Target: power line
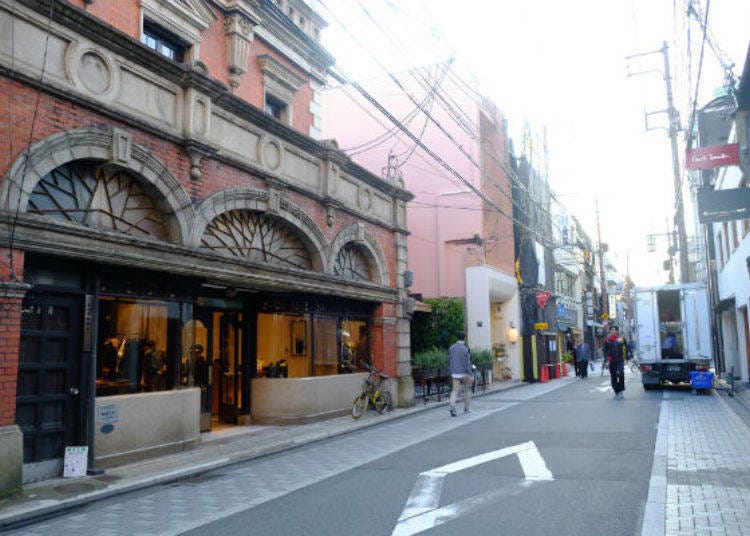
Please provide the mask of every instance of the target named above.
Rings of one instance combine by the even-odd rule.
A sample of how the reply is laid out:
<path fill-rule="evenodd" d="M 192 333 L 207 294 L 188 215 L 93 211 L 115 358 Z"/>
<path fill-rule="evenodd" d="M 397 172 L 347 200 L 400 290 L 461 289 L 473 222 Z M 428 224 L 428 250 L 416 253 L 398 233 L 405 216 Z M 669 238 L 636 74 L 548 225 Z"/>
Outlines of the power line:
<path fill-rule="evenodd" d="M 387 109 L 363 88 L 360 84 L 344 74 L 341 68 L 337 67 L 341 78 L 350 82 L 352 86 L 392 122 L 398 125 L 401 130 L 424 151 L 434 159 L 451 174 L 467 186 L 486 203 L 491 206 L 500 214 L 508 218 L 538 237 L 543 244 L 547 244 L 549 239 L 536 230 L 532 229 L 509 214 L 491 200 L 479 189 L 459 173 L 449 164 L 428 147 L 405 126 L 399 122 Z M 364 46 L 359 39 L 322 0 L 316 0 L 324 8 L 351 37 L 359 47 L 366 51 L 388 76 L 407 96 L 415 105 L 419 106 L 417 100 L 404 86 L 393 73 L 388 70 L 369 48 Z M 482 170 L 481 166 L 445 128 L 431 113 L 421 108 L 423 112 L 476 168 Z M 517 187 L 526 191 L 526 187 L 504 163 L 499 161 L 490 151 L 489 156 L 507 173 L 509 178 L 516 183 Z M 513 201 L 512 195 L 500 190 L 512 203 Z M 549 214 L 549 210 L 544 207 L 540 207 L 543 212 Z M 331 74 L 335 74 L 332 69 Z"/>
<path fill-rule="evenodd" d="M 21 172 L 21 181 L 19 187 L 19 197 L 14 216 L 12 221 L 9 235 L 10 273 L 9 275 L 11 279 L 16 279 L 13 250 L 15 238 L 15 232 L 20 212 L 21 201 L 26 175 L 31 147 L 38 114 L 40 100 L 46 71 L 49 39 L 51 34 L 51 27 L 55 4 L 55 0 L 51 0 L 48 17 L 39 86 L 36 91 L 36 98 L 31 123 L 28 141 L 25 152 L 23 166 Z M 13 74 L 10 82 L 13 82 Z"/>
<path fill-rule="evenodd" d="M 704 49 L 707 37 L 708 17 L 710 6 L 710 0 L 707 0 L 705 17 L 704 20 L 704 24 L 702 25 L 703 35 L 701 43 L 701 47 L 699 57 L 698 69 L 696 79 L 695 89 L 690 120 L 690 127 L 688 130 L 688 135 L 692 134 L 696 115 L 698 95 L 700 86 L 700 82 L 702 71 L 704 55 Z"/>

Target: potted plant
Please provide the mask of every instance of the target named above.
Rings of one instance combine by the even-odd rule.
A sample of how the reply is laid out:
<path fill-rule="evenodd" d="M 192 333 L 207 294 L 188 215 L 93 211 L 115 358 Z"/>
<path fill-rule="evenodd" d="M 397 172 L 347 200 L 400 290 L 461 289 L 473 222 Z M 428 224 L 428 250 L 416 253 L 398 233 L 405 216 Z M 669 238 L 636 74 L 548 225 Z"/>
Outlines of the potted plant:
<path fill-rule="evenodd" d="M 495 357 L 502 358 L 500 357 L 505 357 L 506 353 L 506 347 L 504 343 L 500 343 L 498 342 L 493 344 L 492 349 L 495 355 Z"/>
<path fill-rule="evenodd" d="M 478 348 L 472 348 L 471 351 L 472 362 L 482 374 L 485 380 L 485 382 L 490 383 L 492 374 L 492 365 L 493 353 L 490 349 Z"/>
<path fill-rule="evenodd" d="M 413 355 L 413 366 L 422 370 L 422 378 L 427 379 L 437 378 L 439 369 L 446 367 L 447 351 L 439 349 L 434 346 L 426 350 Z"/>

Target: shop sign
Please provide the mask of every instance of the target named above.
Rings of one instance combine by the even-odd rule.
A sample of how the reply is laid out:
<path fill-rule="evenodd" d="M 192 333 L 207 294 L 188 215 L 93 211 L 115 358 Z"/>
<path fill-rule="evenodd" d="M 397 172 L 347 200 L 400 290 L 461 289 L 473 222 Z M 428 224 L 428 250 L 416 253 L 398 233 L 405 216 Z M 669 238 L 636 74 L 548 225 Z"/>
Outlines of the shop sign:
<path fill-rule="evenodd" d="M 535 297 L 536 301 L 540 308 L 544 308 L 550 296 L 550 291 L 535 291 Z"/>
<path fill-rule="evenodd" d="M 549 326 L 548 323 L 535 323 L 534 326 L 534 330 L 535 330 L 539 331 L 548 329 Z"/>
<path fill-rule="evenodd" d="M 686 154 L 686 168 L 690 170 L 701 170 L 733 165 L 739 165 L 739 160 L 738 143 L 729 144 L 691 149 L 687 149 Z"/>
<path fill-rule="evenodd" d="M 714 190 L 709 188 L 705 188 L 698 190 L 697 198 L 699 217 L 700 223 L 716 223 L 740 219 L 745 219 L 750 217 L 750 188 L 745 187 L 721 190 Z"/>
<path fill-rule="evenodd" d="M 118 422 L 119 418 L 119 406 L 115 404 L 100 406 L 97 409 L 97 422 L 106 424 L 111 423 Z"/>

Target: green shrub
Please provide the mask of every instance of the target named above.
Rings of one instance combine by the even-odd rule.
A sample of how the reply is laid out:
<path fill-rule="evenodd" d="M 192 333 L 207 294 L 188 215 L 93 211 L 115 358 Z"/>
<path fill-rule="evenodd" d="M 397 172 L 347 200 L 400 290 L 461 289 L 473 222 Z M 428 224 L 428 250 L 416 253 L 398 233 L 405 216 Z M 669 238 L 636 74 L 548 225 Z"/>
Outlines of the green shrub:
<path fill-rule="evenodd" d="M 438 369 L 447 367 L 447 350 L 438 348 L 434 346 L 430 348 L 414 354 L 412 362 L 415 367 L 427 369 Z"/>
<path fill-rule="evenodd" d="M 493 356 L 492 351 L 488 349 L 472 348 L 471 351 L 471 356 L 473 364 L 478 368 L 480 368 L 492 362 Z"/>
<path fill-rule="evenodd" d="M 423 301 L 432 308 L 432 313 L 419 313 L 414 315 L 411 328 L 411 346 L 415 353 L 427 351 L 431 348 L 447 348 L 456 342 L 458 333 L 465 331 L 466 320 L 464 302 L 463 298 L 447 297 L 429 298 Z"/>
<path fill-rule="evenodd" d="M 562 361 L 566 363 L 572 363 L 573 361 L 573 355 L 570 353 L 565 352 L 563 353 L 562 354 Z"/>

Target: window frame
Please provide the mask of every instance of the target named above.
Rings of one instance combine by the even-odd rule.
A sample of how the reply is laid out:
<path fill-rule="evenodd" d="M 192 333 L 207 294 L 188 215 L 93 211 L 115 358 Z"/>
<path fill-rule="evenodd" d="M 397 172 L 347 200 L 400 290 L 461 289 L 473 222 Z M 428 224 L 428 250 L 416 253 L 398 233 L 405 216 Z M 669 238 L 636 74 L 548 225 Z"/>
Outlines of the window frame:
<path fill-rule="evenodd" d="M 159 54 L 178 63 L 184 62 L 188 56 L 188 53 L 191 45 L 183 39 L 164 28 L 154 21 L 144 18 L 141 33 L 141 43 L 150 48 Z M 163 47 L 173 51 L 174 56 L 167 55 L 160 49 Z M 156 42 L 156 47 L 145 41 L 148 37 Z"/>

